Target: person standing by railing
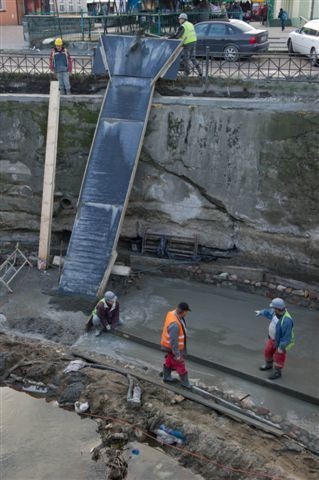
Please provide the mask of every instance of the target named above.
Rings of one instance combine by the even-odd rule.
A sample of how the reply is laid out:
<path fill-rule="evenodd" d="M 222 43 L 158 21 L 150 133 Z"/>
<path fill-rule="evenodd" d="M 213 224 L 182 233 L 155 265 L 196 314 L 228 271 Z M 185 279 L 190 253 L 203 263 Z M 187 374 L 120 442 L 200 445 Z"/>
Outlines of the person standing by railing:
<path fill-rule="evenodd" d="M 191 68 L 190 63 L 195 68 L 200 76 L 202 76 L 202 71 L 198 61 L 197 60 L 195 55 L 196 51 L 197 36 L 194 27 L 192 23 L 188 21 L 188 17 L 186 13 L 181 13 L 178 18 L 180 24 L 175 34 L 170 36 L 169 38 L 181 39 L 183 44 L 182 58 L 185 68 L 185 75 L 187 76 L 191 73 Z"/>
<path fill-rule="evenodd" d="M 57 38 L 54 43 L 55 47 L 51 50 L 50 59 L 50 68 L 51 72 L 55 74 L 59 82 L 59 89 L 61 94 L 67 93 L 67 95 L 71 94 L 71 90 L 69 78 L 69 75 L 72 71 L 72 60 L 70 55 L 67 49 L 63 45 L 63 41 L 61 38 Z"/>

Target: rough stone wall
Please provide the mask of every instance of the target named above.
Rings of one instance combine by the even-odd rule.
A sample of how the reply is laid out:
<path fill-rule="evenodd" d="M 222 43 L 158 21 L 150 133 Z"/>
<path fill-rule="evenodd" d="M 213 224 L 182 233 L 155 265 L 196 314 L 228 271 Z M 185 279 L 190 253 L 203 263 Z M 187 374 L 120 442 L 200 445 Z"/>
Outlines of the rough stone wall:
<path fill-rule="evenodd" d="M 319 195 L 318 191 L 319 177 L 319 107 L 313 104 L 266 100 L 198 99 L 162 98 L 156 100 L 152 109 L 139 165 L 122 231 L 125 236 L 136 236 L 137 224 L 154 232 L 189 236 L 198 235 L 201 244 L 221 248 L 230 248 L 235 245 L 240 250 L 236 261 L 262 265 L 286 275 L 318 280 L 319 264 Z M 0 97 L 1 112 L 0 177 L 1 208 L 0 215 L 0 240 L 2 244 L 13 239 L 36 244 L 39 227 L 47 113 L 47 99 L 28 100 Z M 62 103 L 58 153 L 53 241 L 57 239 L 59 233 L 71 230 L 75 211 L 76 201 L 102 98 L 64 99 Z M 66 197 L 71 200 L 72 209 L 61 209 L 60 199 Z"/>
<path fill-rule="evenodd" d="M 4 95 L 0 97 L 0 130 L 1 134 L 0 147 L 0 245 L 4 246 L 13 240 L 32 245 L 37 245 L 38 241 L 41 210 L 44 165 L 48 108 L 48 97 L 29 96 L 21 98 Z M 62 102 L 60 113 L 60 122 L 55 189 L 55 196 L 53 226 L 53 243 L 62 237 L 63 232 L 71 232 L 74 219 L 77 200 L 101 102 L 100 98 L 92 99 L 86 102 L 80 101 Z M 68 200 L 63 203 L 63 209 L 61 203 L 62 198 Z"/>

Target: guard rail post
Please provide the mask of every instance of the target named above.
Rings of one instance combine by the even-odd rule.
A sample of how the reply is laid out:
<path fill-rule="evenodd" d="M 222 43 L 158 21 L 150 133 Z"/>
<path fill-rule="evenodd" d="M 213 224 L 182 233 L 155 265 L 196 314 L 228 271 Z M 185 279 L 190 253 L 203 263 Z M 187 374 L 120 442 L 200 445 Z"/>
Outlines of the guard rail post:
<path fill-rule="evenodd" d="M 207 45 L 206 49 L 205 64 L 205 82 L 207 85 L 208 79 L 209 62 L 209 48 Z"/>

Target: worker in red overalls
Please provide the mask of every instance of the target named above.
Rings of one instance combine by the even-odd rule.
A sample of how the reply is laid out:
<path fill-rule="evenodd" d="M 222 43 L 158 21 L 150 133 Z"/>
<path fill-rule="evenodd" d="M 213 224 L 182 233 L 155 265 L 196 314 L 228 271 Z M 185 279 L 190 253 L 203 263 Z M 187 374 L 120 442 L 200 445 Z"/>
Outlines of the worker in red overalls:
<path fill-rule="evenodd" d="M 167 313 L 162 333 L 161 342 L 161 349 L 166 352 L 163 368 L 163 382 L 174 382 L 176 381 L 171 375 L 171 373 L 174 369 L 179 374 L 181 385 L 186 388 L 191 388 L 185 363 L 186 345 L 186 337 L 187 335 L 185 317 L 190 310 L 191 310 L 186 302 L 181 302 L 176 309 Z"/>

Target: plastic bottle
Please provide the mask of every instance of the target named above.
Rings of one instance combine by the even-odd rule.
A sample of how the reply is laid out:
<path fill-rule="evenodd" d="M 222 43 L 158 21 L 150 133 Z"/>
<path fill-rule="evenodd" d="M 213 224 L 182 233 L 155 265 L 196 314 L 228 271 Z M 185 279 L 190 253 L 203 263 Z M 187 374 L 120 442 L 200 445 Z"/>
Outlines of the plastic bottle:
<path fill-rule="evenodd" d="M 167 427 L 163 424 L 161 424 L 159 428 L 161 430 L 167 433 L 168 434 L 173 436 L 183 441 L 183 443 L 186 439 L 185 435 L 181 432 L 177 430 L 171 429 Z"/>
<path fill-rule="evenodd" d="M 162 430 L 158 429 L 153 432 L 157 435 L 156 436 L 157 440 L 161 442 L 166 444 L 171 445 L 175 443 L 178 443 L 180 440 L 173 436 L 172 436 Z"/>

